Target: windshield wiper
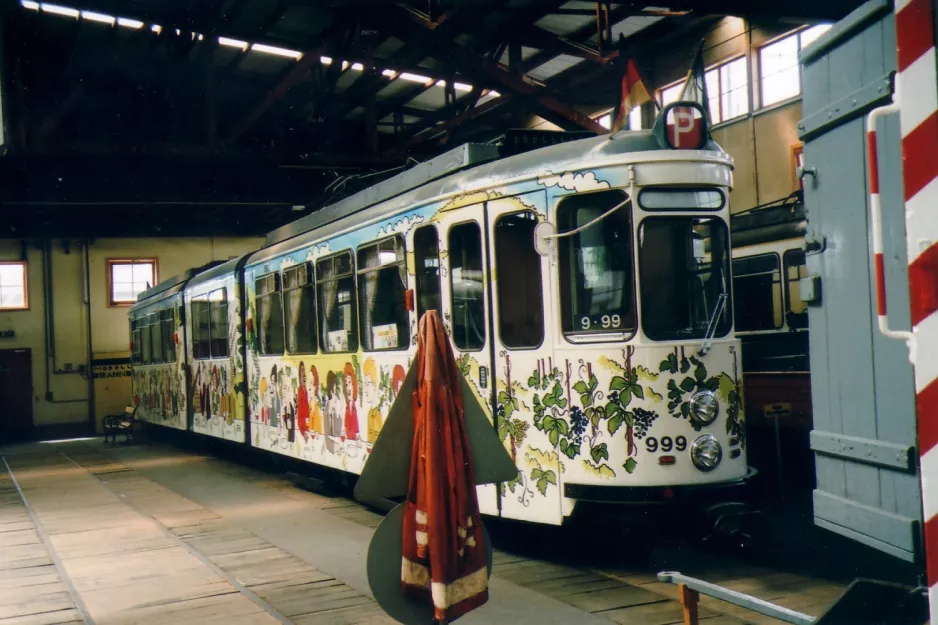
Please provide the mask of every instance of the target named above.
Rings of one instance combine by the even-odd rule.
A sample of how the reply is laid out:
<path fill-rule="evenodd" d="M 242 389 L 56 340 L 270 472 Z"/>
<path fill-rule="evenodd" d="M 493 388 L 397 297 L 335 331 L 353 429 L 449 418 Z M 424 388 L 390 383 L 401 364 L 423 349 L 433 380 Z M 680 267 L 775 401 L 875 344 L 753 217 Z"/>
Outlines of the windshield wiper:
<path fill-rule="evenodd" d="M 706 355 L 712 347 L 713 338 L 715 334 L 717 326 L 717 320 L 721 315 L 727 299 L 727 293 L 723 290 L 718 297 L 713 313 L 708 321 L 707 330 L 704 340 L 699 350 L 699 355 L 702 356 Z"/>

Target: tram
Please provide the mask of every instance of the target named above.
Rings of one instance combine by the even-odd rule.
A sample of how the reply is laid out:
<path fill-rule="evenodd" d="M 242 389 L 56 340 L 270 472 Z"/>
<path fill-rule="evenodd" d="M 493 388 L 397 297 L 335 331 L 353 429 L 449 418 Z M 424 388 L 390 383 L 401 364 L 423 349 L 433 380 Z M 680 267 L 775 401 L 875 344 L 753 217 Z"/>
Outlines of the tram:
<path fill-rule="evenodd" d="M 664 108 L 651 131 L 628 131 L 563 143 L 500 159 L 495 145 L 465 145 L 270 233 L 261 250 L 172 279 L 141 294 L 129 314 L 133 337 L 133 391 L 142 419 L 354 475 L 361 473 L 416 352 L 417 321 L 426 310 L 439 309 L 462 372 L 517 466 L 518 476 L 508 483 L 478 487 L 482 513 L 537 523 L 562 524 L 580 501 L 605 503 L 694 502 L 735 498 L 749 478 L 740 345 L 734 332 L 728 199 L 732 184 L 732 159 L 711 140 L 702 108 L 682 101 Z"/>

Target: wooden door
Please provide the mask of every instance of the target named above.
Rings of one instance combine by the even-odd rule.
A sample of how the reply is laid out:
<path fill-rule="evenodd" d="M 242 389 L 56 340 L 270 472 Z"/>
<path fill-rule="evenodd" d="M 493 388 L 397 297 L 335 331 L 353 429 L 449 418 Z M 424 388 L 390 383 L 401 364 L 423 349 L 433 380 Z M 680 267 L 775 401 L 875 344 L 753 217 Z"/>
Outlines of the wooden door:
<path fill-rule="evenodd" d="M 0 349 L 0 404 L 3 408 L 0 412 L 0 443 L 5 444 L 30 440 L 35 437 L 32 410 L 32 401 L 33 391 L 31 365 L 31 353 L 29 349 Z"/>

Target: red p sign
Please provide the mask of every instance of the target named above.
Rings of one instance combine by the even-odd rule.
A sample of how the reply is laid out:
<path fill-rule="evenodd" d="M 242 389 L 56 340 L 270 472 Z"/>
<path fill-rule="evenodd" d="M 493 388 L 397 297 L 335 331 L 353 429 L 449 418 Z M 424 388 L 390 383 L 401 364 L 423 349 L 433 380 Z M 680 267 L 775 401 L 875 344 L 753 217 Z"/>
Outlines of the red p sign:
<path fill-rule="evenodd" d="M 705 122 L 701 111 L 695 107 L 685 106 L 675 106 L 667 111 L 666 125 L 668 142 L 673 149 L 698 149 L 702 147 L 705 141 Z"/>

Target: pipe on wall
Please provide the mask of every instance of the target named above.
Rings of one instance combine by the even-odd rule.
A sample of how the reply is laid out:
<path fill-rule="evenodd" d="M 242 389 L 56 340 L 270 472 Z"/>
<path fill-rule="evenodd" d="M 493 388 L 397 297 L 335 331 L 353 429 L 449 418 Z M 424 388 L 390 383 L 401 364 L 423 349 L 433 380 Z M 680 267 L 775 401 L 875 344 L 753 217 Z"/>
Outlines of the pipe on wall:
<path fill-rule="evenodd" d="M 45 373 L 46 387 L 45 400 L 50 403 L 78 403 L 90 401 L 90 397 L 60 400 L 55 399 L 51 387 L 52 374 L 60 375 L 65 374 L 78 374 L 82 373 L 81 369 L 71 370 L 60 370 L 55 367 L 55 332 L 54 309 L 52 246 L 51 240 L 46 239 L 41 246 L 43 261 L 43 304 L 45 319 Z M 90 369 L 90 360 L 87 365 Z"/>
<path fill-rule="evenodd" d="M 82 245 L 83 255 L 83 265 L 82 270 L 84 291 L 83 295 L 86 308 L 87 363 L 86 378 L 88 385 L 88 420 L 92 432 L 96 431 L 94 379 L 93 372 L 93 363 L 92 324 L 91 317 L 92 313 L 90 277 L 90 251 L 91 239 L 86 239 Z"/>

